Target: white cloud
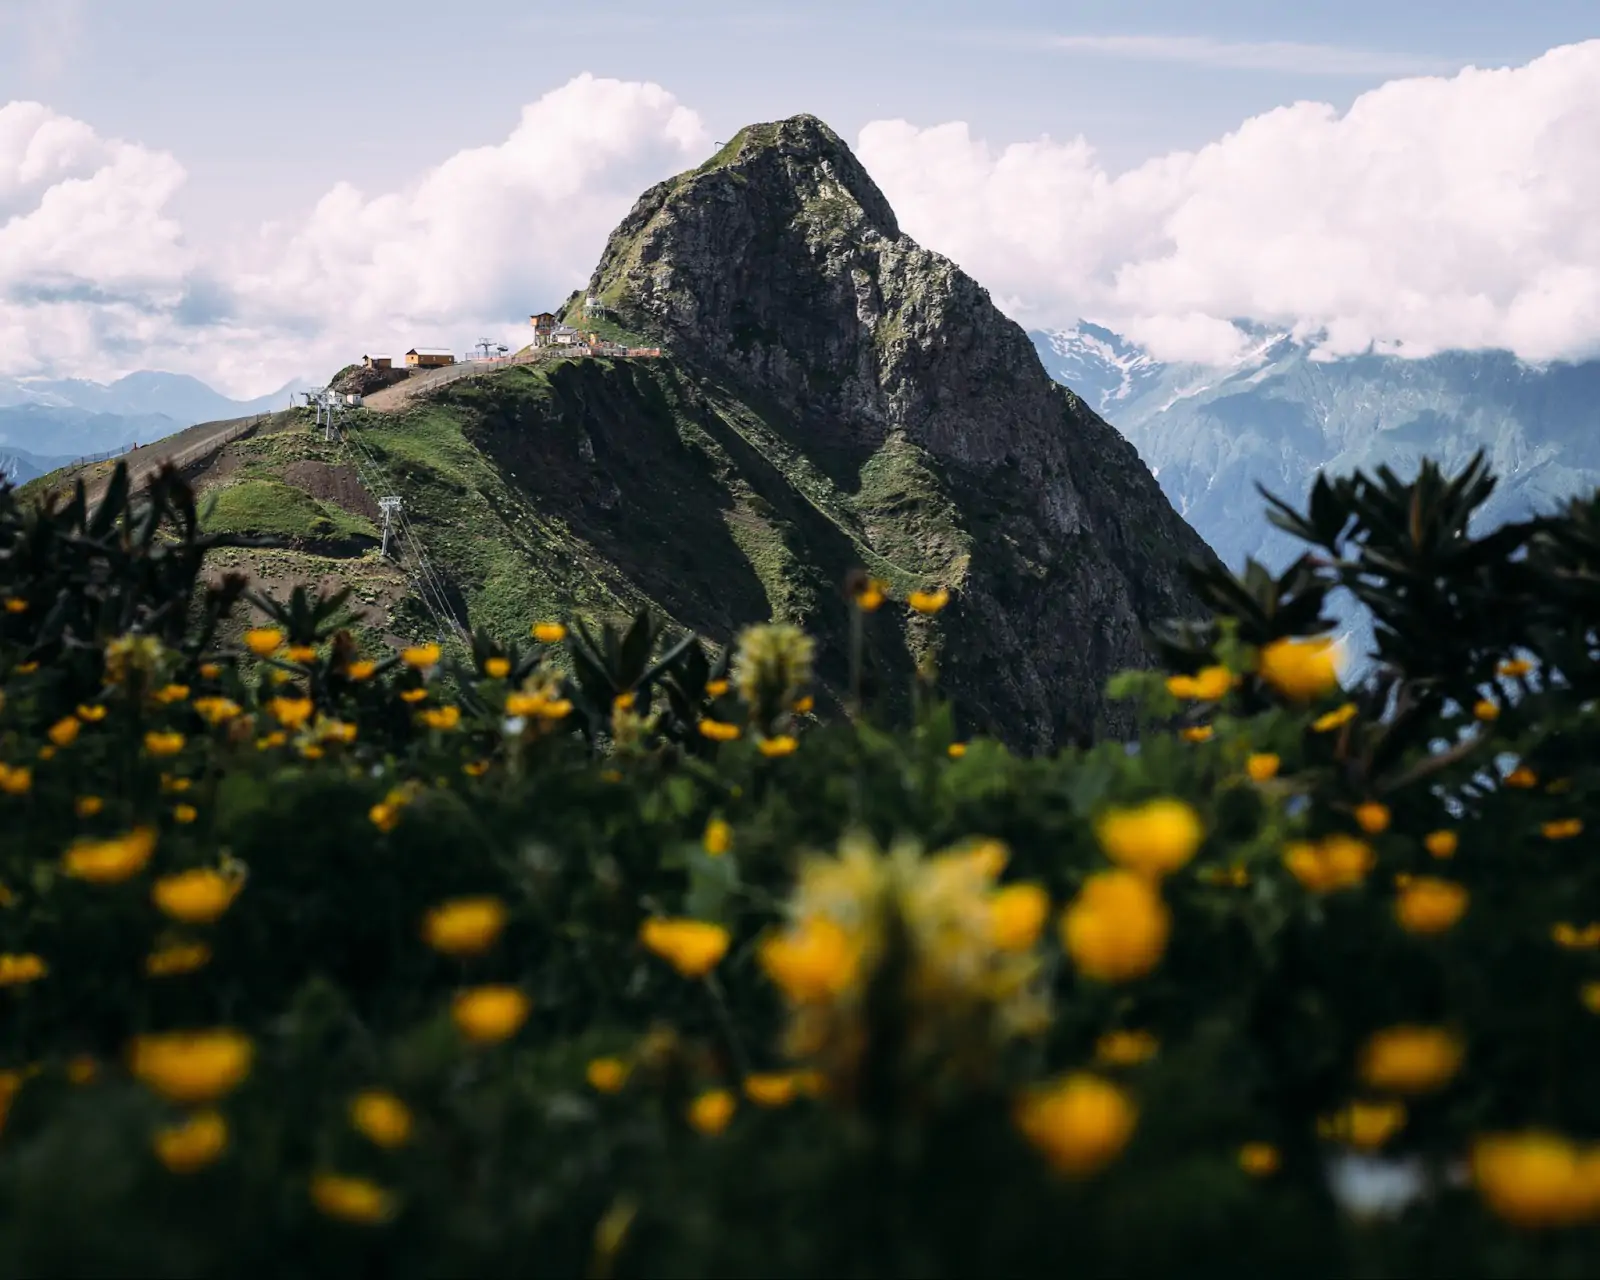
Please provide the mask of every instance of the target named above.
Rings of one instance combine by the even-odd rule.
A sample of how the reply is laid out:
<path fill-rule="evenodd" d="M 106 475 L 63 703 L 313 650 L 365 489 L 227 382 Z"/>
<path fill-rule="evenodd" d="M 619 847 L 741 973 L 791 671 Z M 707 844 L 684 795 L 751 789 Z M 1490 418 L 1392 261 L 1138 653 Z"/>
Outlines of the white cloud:
<path fill-rule="evenodd" d="M 445 345 L 462 351 L 482 336 L 521 344 L 529 311 L 553 305 L 585 280 L 609 233 L 645 187 L 702 157 L 710 142 L 698 116 L 659 86 L 580 76 L 529 105 L 504 141 L 454 154 L 402 190 L 372 195 L 338 184 L 297 224 L 269 226 L 221 259 L 205 260 L 186 248 L 180 229 L 164 210 L 185 176 L 173 157 L 99 136 L 88 126 L 27 102 L 0 108 L 0 374 L 92 372 L 101 377 L 144 366 L 192 373 L 235 394 L 259 394 L 300 373 L 324 374 L 369 349 L 398 353 L 413 345 Z"/>
<path fill-rule="evenodd" d="M 1556 49 L 1524 66 L 1393 81 L 1358 98 L 1344 115 L 1324 103 L 1302 102 L 1255 117 L 1198 152 L 1171 153 L 1118 176 L 1104 170 L 1086 140 L 1028 142 L 993 150 L 960 122 L 919 129 L 903 121 L 875 121 L 860 134 L 860 157 L 884 189 L 909 234 L 951 256 L 998 295 L 1027 299 L 1018 319 L 1048 324 L 1090 315 L 1152 344 L 1168 358 L 1225 357 L 1225 321 L 1243 317 L 1324 334 L 1324 349 L 1335 355 L 1376 348 L 1420 356 L 1451 347 L 1510 349 L 1530 360 L 1600 354 L 1600 65 L 1600 40 Z"/>
<path fill-rule="evenodd" d="M 1075 35 L 1050 37 L 1047 44 L 1066 53 L 1132 60 L 1155 61 L 1241 70 L 1259 70 L 1314 75 L 1370 76 L 1427 74 L 1449 70 L 1453 65 L 1440 59 L 1351 47 L 1279 41 L 1265 42 L 1224 41 L 1206 37 L 1122 35 Z"/>

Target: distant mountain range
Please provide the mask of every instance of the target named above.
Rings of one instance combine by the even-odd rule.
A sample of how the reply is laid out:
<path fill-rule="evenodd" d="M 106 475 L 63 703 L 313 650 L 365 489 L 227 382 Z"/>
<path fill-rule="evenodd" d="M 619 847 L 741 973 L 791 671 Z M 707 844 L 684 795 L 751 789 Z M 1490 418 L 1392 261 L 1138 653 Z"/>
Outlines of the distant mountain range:
<path fill-rule="evenodd" d="M 311 385 L 298 379 L 268 396 L 246 401 L 231 400 L 191 376 L 142 370 L 107 384 L 78 379 L 0 378 L 0 471 L 19 483 L 82 456 L 104 452 L 169 435 L 195 423 L 233 418 L 287 407 L 293 392 Z"/>
<path fill-rule="evenodd" d="M 1249 555 L 1281 568 L 1300 548 L 1267 524 L 1257 482 L 1298 506 L 1321 468 L 1337 475 L 1387 464 L 1399 474 L 1411 474 L 1425 455 L 1456 469 L 1483 448 L 1501 484 L 1481 515 L 1485 526 L 1519 518 L 1600 486 L 1600 360 L 1533 366 L 1505 352 L 1453 352 L 1415 360 L 1382 355 L 1323 360 L 1284 333 L 1253 327 L 1250 350 L 1227 368 L 1163 363 L 1108 329 L 1082 322 L 1071 330 L 1032 332 L 1035 346 L 1050 376 L 1069 386 L 1133 443 L 1169 498 L 1229 566 L 1238 569 Z"/>

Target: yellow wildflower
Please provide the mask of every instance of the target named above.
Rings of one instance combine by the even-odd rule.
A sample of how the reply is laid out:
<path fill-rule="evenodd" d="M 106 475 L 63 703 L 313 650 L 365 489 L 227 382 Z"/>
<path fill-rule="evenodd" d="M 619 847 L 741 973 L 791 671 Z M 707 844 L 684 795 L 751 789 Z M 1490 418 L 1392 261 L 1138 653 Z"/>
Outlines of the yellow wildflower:
<path fill-rule="evenodd" d="M 215 726 L 226 722 L 241 714 L 241 707 L 233 700 L 220 696 L 207 696 L 195 700 L 192 705 L 195 711 L 209 724 Z"/>
<path fill-rule="evenodd" d="M 24 985 L 41 979 L 48 974 L 48 965 L 39 955 L 32 953 L 0 953 L 0 987 Z"/>
<path fill-rule="evenodd" d="M 107 707 L 97 704 L 81 704 L 75 708 L 77 717 L 86 723 L 97 723 L 103 720 L 107 713 Z"/>
<path fill-rule="evenodd" d="M 1468 904 L 1468 892 L 1461 884 L 1431 877 L 1416 877 L 1408 883 L 1396 900 L 1396 915 L 1401 926 L 1408 932 L 1419 934 L 1432 934 L 1448 930 L 1460 919 Z"/>
<path fill-rule="evenodd" d="M 324 1173 L 312 1177 L 310 1192 L 314 1206 L 326 1216 L 361 1225 L 373 1225 L 385 1222 L 393 1217 L 396 1207 L 393 1195 L 373 1181 L 363 1178 Z"/>
<path fill-rule="evenodd" d="M 1358 826 L 1368 835 L 1380 834 L 1390 826 L 1391 814 L 1389 808 L 1380 802 L 1370 801 L 1356 806 L 1353 812 Z"/>
<path fill-rule="evenodd" d="M 268 708 L 276 720 L 286 729 L 292 730 L 303 726 L 312 716 L 314 705 L 310 697 L 284 697 L 280 696 L 269 699 Z"/>
<path fill-rule="evenodd" d="M 398 825 L 400 816 L 400 806 L 384 801 L 373 805 L 368 812 L 369 820 L 383 833 L 391 832 Z"/>
<path fill-rule="evenodd" d="M 1432 857 L 1442 860 L 1452 858 L 1458 850 L 1459 840 L 1457 833 L 1451 830 L 1443 829 L 1431 832 L 1423 838 L 1424 847 Z"/>
<path fill-rule="evenodd" d="M 486 659 L 484 663 L 484 671 L 487 676 L 494 679 L 503 679 L 510 673 L 510 660 L 502 656 L 494 656 Z"/>
<path fill-rule="evenodd" d="M 727 1128 L 737 1105 L 732 1094 L 728 1089 L 712 1089 L 703 1092 L 693 1099 L 688 1109 L 687 1117 L 690 1124 L 697 1132 L 707 1136 L 715 1136 Z"/>
<path fill-rule="evenodd" d="M 947 755 L 952 759 L 958 760 L 962 758 L 966 755 L 968 748 L 967 743 L 956 742 L 948 745 L 947 749 Z"/>
<path fill-rule="evenodd" d="M 201 663 L 198 669 L 200 675 L 203 679 L 212 680 L 218 679 L 222 673 L 222 667 L 218 663 L 212 662 Z"/>
<path fill-rule="evenodd" d="M 1600 981 L 1592 980 L 1583 984 L 1580 990 L 1580 999 L 1586 1009 L 1592 1013 L 1600 1013 Z"/>
<path fill-rule="evenodd" d="M 507 915 L 504 903 L 492 895 L 458 899 L 441 904 L 428 912 L 423 925 L 423 937 L 427 944 L 437 951 L 458 957 L 482 953 L 494 944 L 503 930 Z"/>
<path fill-rule="evenodd" d="M 351 1125 L 377 1146 L 390 1149 L 404 1145 L 409 1139 L 413 1125 L 412 1115 L 402 1100 L 390 1092 L 369 1089 L 353 1097 L 350 1106 Z"/>
<path fill-rule="evenodd" d="M 1051 1085 L 1028 1091 L 1016 1107 L 1016 1123 L 1023 1134 L 1058 1171 L 1077 1178 L 1096 1172 L 1118 1156 L 1131 1136 L 1137 1121 L 1137 1110 L 1127 1092 L 1110 1082 L 1091 1074 L 1079 1072 Z"/>
<path fill-rule="evenodd" d="M 1491 722 L 1497 720 L 1500 714 L 1500 708 L 1494 701 L 1487 699 L 1481 699 L 1474 704 L 1473 714 L 1476 719 L 1483 722 Z"/>
<path fill-rule="evenodd" d="M 706 718 L 702 718 L 698 723 L 698 729 L 702 736 L 714 741 L 723 742 L 731 741 L 738 738 L 742 734 L 739 726 Z"/>
<path fill-rule="evenodd" d="M 1368 1101 L 1358 1100 L 1350 1103 L 1339 1112 L 1319 1119 L 1318 1132 L 1325 1138 L 1347 1144 L 1359 1150 L 1371 1152 L 1380 1148 L 1406 1123 L 1407 1111 L 1403 1103 L 1392 1101 Z"/>
<path fill-rule="evenodd" d="M 1352 721 L 1358 713 L 1356 705 L 1350 701 L 1314 720 L 1311 727 L 1314 732 L 1330 732 Z"/>
<path fill-rule="evenodd" d="M 883 579 L 871 578 L 863 581 L 853 595 L 854 602 L 858 608 L 864 612 L 874 612 L 882 605 L 886 597 L 889 584 Z"/>
<path fill-rule="evenodd" d="M 1317 893 L 1328 893 L 1360 884 L 1373 867 L 1375 859 L 1371 846 L 1356 837 L 1341 833 L 1333 833 L 1316 842 L 1296 841 L 1286 847 L 1285 862 L 1289 870 L 1307 889 Z"/>
<path fill-rule="evenodd" d="M 1183 727 L 1180 731 L 1180 737 L 1185 741 L 1192 743 L 1203 743 L 1211 740 L 1214 736 L 1214 727 L 1207 725 Z"/>
<path fill-rule="evenodd" d="M 277 651 L 283 642 L 283 633 L 278 628 L 258 628 L 247 631 L 244 637 L 245 647 L 257 658 L 267 658 Z"/>
<path fill-rule="evenodd" d="M 187 1105 L 211 1102 L 234 1089 L 249 1075 L 254 1047 L 248 1038 L 232 1030 L 195 1031 L 144 1035 L 134 1040 L 130 1055 L 130 1070 L 142 1082 L 168 1100 Z"/>
<path fill-rule="evenodd" d="M 1543 823 L 1540 829 L 1545 838 L 1552 840 L 1569 839 L 1581 834 L 1583 830 L 1583 823 L 1581 819 L 1575 818 L 1569 818 Z"/>
<path fill-rule="evenodd" d="M 1307 639 L 1286 638 L 1275 641 L 1260 650 L 1258 668 L 1261 678 L 1283 696 L 1295 702 L 1310 702 L 1338 687 L 1338 651 L 1331 637 L 1324 636 Z"/>
<path fill-rule="evenodd" d="M 771 758 L 786 756 L 793 753 L 798 745 L 795 737 L 788 735 L 760 738 L 757 743 L 758 749 L 762 755 Z"/>
<path fill-rule="evenodd" d="M 408 704 L 415 704 L 425 700 L 429 694 L 425 687 L 415 687 L 400 691 L 399 696 L 402 701 Z"/>
<path fill-rule="evenodd" d="M 998 890 L 988 900 L 992 941 L 1000 951 L 1019 952 L 1032 948 L 1037 941 L 1050 908 L 1049 896 L 1040 885 L 1028 883 L 1016 883 Z"/>
<path fill-rule="evenodd" d="M 166 732 L 151 731 L 144 735 L 144 748 L 151 756 L 164 757 L 174 755 L 181 751 L 185 742 L 184 734 L 176 732 Z"/>
<path fill-rule="evenodd" d="M 1144 1062 L 1155 1056 L 1159 1049 L 1159 1043 L 1155 1036 L 1144 1030 L 1116 1030 L 1104 1034 L 1096 1041 L 1095 1054 L 1096 1060 L 1105 1066 L 1118 1067 L 1134 1066 Z"/>
<path fill-rule="evenodd" d="M 231 905 L 243 886 L 243 878 L 237 875 L 226 875 L 208 867 L 183 872 L 157 880 L 152 888 L 152 899 L 162 912 L 172 918 L 188 924 L 209 924 L 218 919 Z"/>
<path fill-rule="evenodd" d="M 1448 1083 L 1458 1071 L 1464 1054 L 1464 1046 L 1454 1033 L 1442 1028 L 1418 1026 L 1396 1026 L 1376 1033 L 1369 1038 L 1361 1054 L 1359 1072 L 1367 1086 L 1378 1091 L 1407 1095 L 1431 1092 Z"/>
<path fill-rule="evenodd" d="M 437 731 L 448 731 L 456 729 L 460 725 L 461 715 L 460 709 L 454 705 L 426 709 L 419 713 L 419 719 L 428 727 Z"/>
<path fill-rule="evenodd" d="M 566 627 L 558 622 L 545 622 L 534 625 L 531 631 L 532 637 L 540 643 L 549 644 L 559 643 L 566 637 L 567 631 Z"/>
<path fill-rule="evenodd" d="M 684 977 L 697 978 L 706 975 L 718 964 L 726 952 L 730 941 L 728 931 L 722 926 L 692 919 L 669 919 L 652 917 L 643 922 L 640 929 L 640 939 L 647 948 L 668 961 Z"/>
<path fill-rule="evenodd" d="M 15 668 L 15 672 L 20 675 L 28 675 L 37 672 L 40 664 L 37 660 L 30 660 L 18 664 Z"/>
<path fill-rule="evenodd" d="M 180 975 L 196 971 L 208 964 L 211 958 L 210 948 L 202 943 L 178 943 L 163 947 L 149 954 L 145 961 L 145 971 L 148 976 L 157 977 Z"/>
<path fill-rule="evenodd" d="M 1600 1215 L 1600 1154 L 1592 1148 L 1582 1150 L 1569 1140 L 1553 1133 L 1533 1132 L 1488 1135 L 1475 1141 L 1471 1156 L 1472 1177 L 1482 1199 L 1494 1214 L 1519 1227 L 1530 1229 L 1566 1226 L 1589 1221 Z"/>
<path fill-rule="evenodd" d="M 1273 753 L 1253 753 L 1246 759 L 1246 772 L 1253 781 L 1264 782 L 1273 778 L 1278 774 L 1281 763 L 1280 757 Z"/>
<path fill-rule="evenodd" d="M 287 741 L 287 734 L 281 730 L 276 730 L 257 739 L 255 744 L 258 750 L 267 750 L 283 746 Z"/>
<path fill-rule="evenodd" d="M 1497 667 L 1497 674 L 1509 678 L 1519 678 L 1530 673 L 1533 668 L 1533 663 L 1525 659 L 1512 659 L 1500 662 Z"/>
<path fill-rule="evenodd" d="M 401 660 L 406 665 L 419 670 L 425 670 L 438 664 L 442 655 L 441 646 L 436 643 L 428 643 L 405 648 L 401 654 Z"/>
<path fill-rule="evenodd" d="M 749 1100 L 759 1106 L 776 1108 L 785 1106 L 792 1102 L 799 1092 L 799 1081 L 795 1072 L 777 1073 L 752 1073 L 746 1076 L 743 1082 L 743 1092 Z"/>
<path fill-rule="evenodd" d="M 720 818 L 713 818 L 708 822 L 702 837 L 703 846 L 707 854 L 714 857 L 719 857 L 727 853 L 732 848 L 733 834 L 730 824 Z"/>
<path fill-rule="evenodd" d="M 32 769 L 26 766 L 10 766 L 0 763 L 0 792 L 11 795 L 24 795 L 31 789 L 32 779 Z"/>
<path fill-rule="evenodd" d="M 476 778 L 484 776 L 490 768 L 490 762 L 486 760 L 465 762 L 462 766 L 462 772 L 470 777 Z"/>
<path fill-rule="evenodd" d="M 1273 1144 L 1261 1142 L 1251 1142 L 1241 1146 L 1238 1152 L 1238 1163 L 1242 1171 L 1253 1177 L 1267 1177 L 1277 1172 L 1281 1163 L 1280 1153 Z"/>
<path fill-rule="evenodd" d="M 1538 776 L 1533 770 L 1525 765 L 1518 765 L 1507 774 L 1504 779 L 1504 784 L 1509 787 L 1524 789 L 1531 789 L 1538 785 Z"/>
<path fill-rule="evenodd" d="M 1095 824 L 1096 835 L 1103 850 L 1112 861 L 1139 874 L 1158 878 L 1179 870 L 1193 858 L 1204 838 L 1204 829 L 1198 813 L 1187 803 L 1173 798 L 1156 798 L 1134 808 L 1114 808 L 1103 814 Z"/>
<path fill-rule="evenodd" d="M 1224 665 L 1212 665 L 1203 668 L 1194 676 L 1180 674 L 1169 677 L 1166 682 L 1166 689 L 1175 697 L 1200 701 L 1218 701 L 1230 691 L 1236 682 L 1236 676 Z"/>
<path fill-rule="evenodd" d="M 81 721 L 76 716 L 67 716 L 52 724 L 46 734 L 55 746 L 63 748 L 71 745 L 78 738 L 81 727 Z"/>
<path fill-rule="evenodd" d="M 617 1057 L 602 1057 L 591 1060 L 586 1066 L 586 1080 L 595 1091 L 604 1094 L 616 1094 L 624 1087 L 631 1072 L 629 1065 Z"/>
<path fill-rule="evenodd" d="M 794 702 L 792 708 L 795 714 L 804 715 L 811 713 L 814 708 L 815 702 L 813 695 L 805 695 Z"/>
<path fill-rule="evenodd" d="M 861 958 L 861 948 L 836 922 L 820 917 L 813 917 L 803 920 L 785 932 L 769 936 L 760 947 L 759 960 L 767 974 L 793 1004 L 807 1004 L 828 1001 L 846 990 L 855 982 Z"/>
<path fill-rule="evenodd" d="M 67 876 L 97 883 L 113 883 L 125 880 L 138 873 L 148 862 L 156 844 L 156 833 L 153 828 L 140 827 L 124 835 L 101 840 L 79 839 L 63 854 L 62 869 Z"/>
<path fill-rule="evenodd" d="M 189 686 L 181 684 L 171 683 L 155 691 L 152 696 L 156 702 L 166 705 L 182 701 L 188 698 L 190 691 Z"/>
<path fill-rule="evenodd" d="M 180 1174 L 191 1173 L 214 1162 L 227 1147 L 228 1127 L 223 1117 L 215 1110 L 205 1110 L 192 1115 L 179 1124 L 158 1130 L 152 1142 L 157 1156 L 169 1171 Z"/>
<path fill-rule="evenodd" d="M 941 588 L 930 592 L 917 590 L 910 592 L 907 598 L 908 606 L 919 614 L 932 615 L 942 610 L 948 603 L 950 598 L 948 590 Z"/>
<path fill-rule="evenodd" d="M 470 1041 L 480 1044 L 498 1043 L 514 1035 L 526 1019 L 530 1010 L 529 998 L 515 986 L 489 985 L 466 990 L 455 995 L 452 1006 L 452 1017 L 459 1031 Z"/>
<path fill-rule="evenodd" d="M 1170 914 L 1149 879 L 1134 872 L 1118 870 L 1097 873 L 1089 877 L 1061 919 L 1062 942 L 1080 973 L 1104 982 L 1123 982 L 1144 976 L 1156 967 L 1164 953 L 1170 928 Z"/>
<path fill-rule="evenodd" d="M 24 599 L 17 597 L 7 597 L 5 600 L 5 608 L 8 613 L 16 614 L 20 614 L 27 611 L 29 607 L 29 603 Z"/>
<path fill-rule="evenodd" d="M 376 661 L 368 659 L 358 659 L 348 663 L 344 669 L 345 677 L 354 682 L 361 682 L 371 678 L 375 674 L 377 667 Z"/>
<path fill-rule="evenodd" d="M 315 661 L 317 655 L 317 651 L 314 645 L 304 644 L 291 644 L 285 651 L 284 657 L 289 661 L 304 666 L 309 665 Z"/>
<path fill-rule="evenodd" d="M 1600 924 L 1590 924 L 1581 930 L 1566 921 L 1553 925 L 1551 932 L 1552 940 L 1560 947 L 1571 950 L 1594 949 L 1600 946 Z"/>
<path fill-rule="evenodd" d="M 707 682 L 705 689 L 707 696 L 714 698 L 720 697 L 728 693 L 731 686 L 728 679 L 714 679 Z"/>

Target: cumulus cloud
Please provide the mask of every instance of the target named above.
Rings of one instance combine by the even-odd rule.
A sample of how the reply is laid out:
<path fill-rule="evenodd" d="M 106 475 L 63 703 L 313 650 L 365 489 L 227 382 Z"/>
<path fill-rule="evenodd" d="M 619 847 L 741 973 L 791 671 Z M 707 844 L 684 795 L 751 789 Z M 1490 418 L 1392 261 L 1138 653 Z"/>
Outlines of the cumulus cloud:
<path fill-rule="evenodd" d="M 1224 360 L 1246 341 L 1231 320 L 1250 319 L 1294 329 L 1330 356 L 1374 350 L 1419 356 L 1450 348 L 1504 348 L 1534 362 L 1600 354 L 1600 107 L 1600 40 L 1555 49 L 1524 66 L 1397 80 L 1360 96 L 1344 114 L 1323 103 L 1301 102 L 1255 117 L 1199 151 L 1165 154 L 1122 174 L 1107 173 L 1087 140 L 1040 140 L 993 149 L 959 122 L 920 129 L 902 120 L 873 122 L 860 132 L 859 152 L 912 235 L 955 259 L 999 296 L 1021 300 L 1019 319 L 1046 324 L 1088 316 L 1120 329 L 1169 359 Z"/>
<path fill-rule="evenodd" d="M 398 354 L 413 345 L 467 346 L 480 336 L 521 343 L 529 310 L 555 305 L 586 278 L 609 232 L 645 187 L 702 157 L 710 142 L 699 117 L 660 86 L 580 76 L 528 106 L 503 142 L 453 154 L 400 191 L 369 194 L 339 183 L 297 222 L 268 227 L 221 258 L 204 259 L 189 249 L 166 207 L 186 175 L 172 156 L 107 138 L 34 102 L 0 107 L 0 374 L 119 372 L 146 366 L 193 373 L 235 394 L 258 394 L 301 372 L 324 373 L 367 350 Z"/>

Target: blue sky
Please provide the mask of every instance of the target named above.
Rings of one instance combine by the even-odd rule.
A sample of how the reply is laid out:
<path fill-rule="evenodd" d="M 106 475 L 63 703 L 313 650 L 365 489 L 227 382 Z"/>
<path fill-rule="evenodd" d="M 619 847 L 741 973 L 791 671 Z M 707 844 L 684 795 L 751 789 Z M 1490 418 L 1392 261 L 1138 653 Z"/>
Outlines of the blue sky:
<path fill-rule="evenodd" d="M 828 120 L 857 151 L 917 240 L 956 259 L 1025 325 L 1107 322 L 1167 358 L 1225 361 L 1240 343 L 1236 316 L 1323 336 L 1331 354 L 1499 346 L 1537 360 L 1600 352 L 1600 7 L 1592 0 L 1407 0 L 1027 3 L 625 2 L 470 8 L 402 0 L 376 5 L 317 0 L 0 0 L 0 376 L 112 376 L 133 367 L 175 368 L 250 395 L 374 347 L 517 340 L 528 311 L 552 304 L 585 279 L 610 229 L 644 186 L 697 163 L 742 124 L 808 111 Z"/>

